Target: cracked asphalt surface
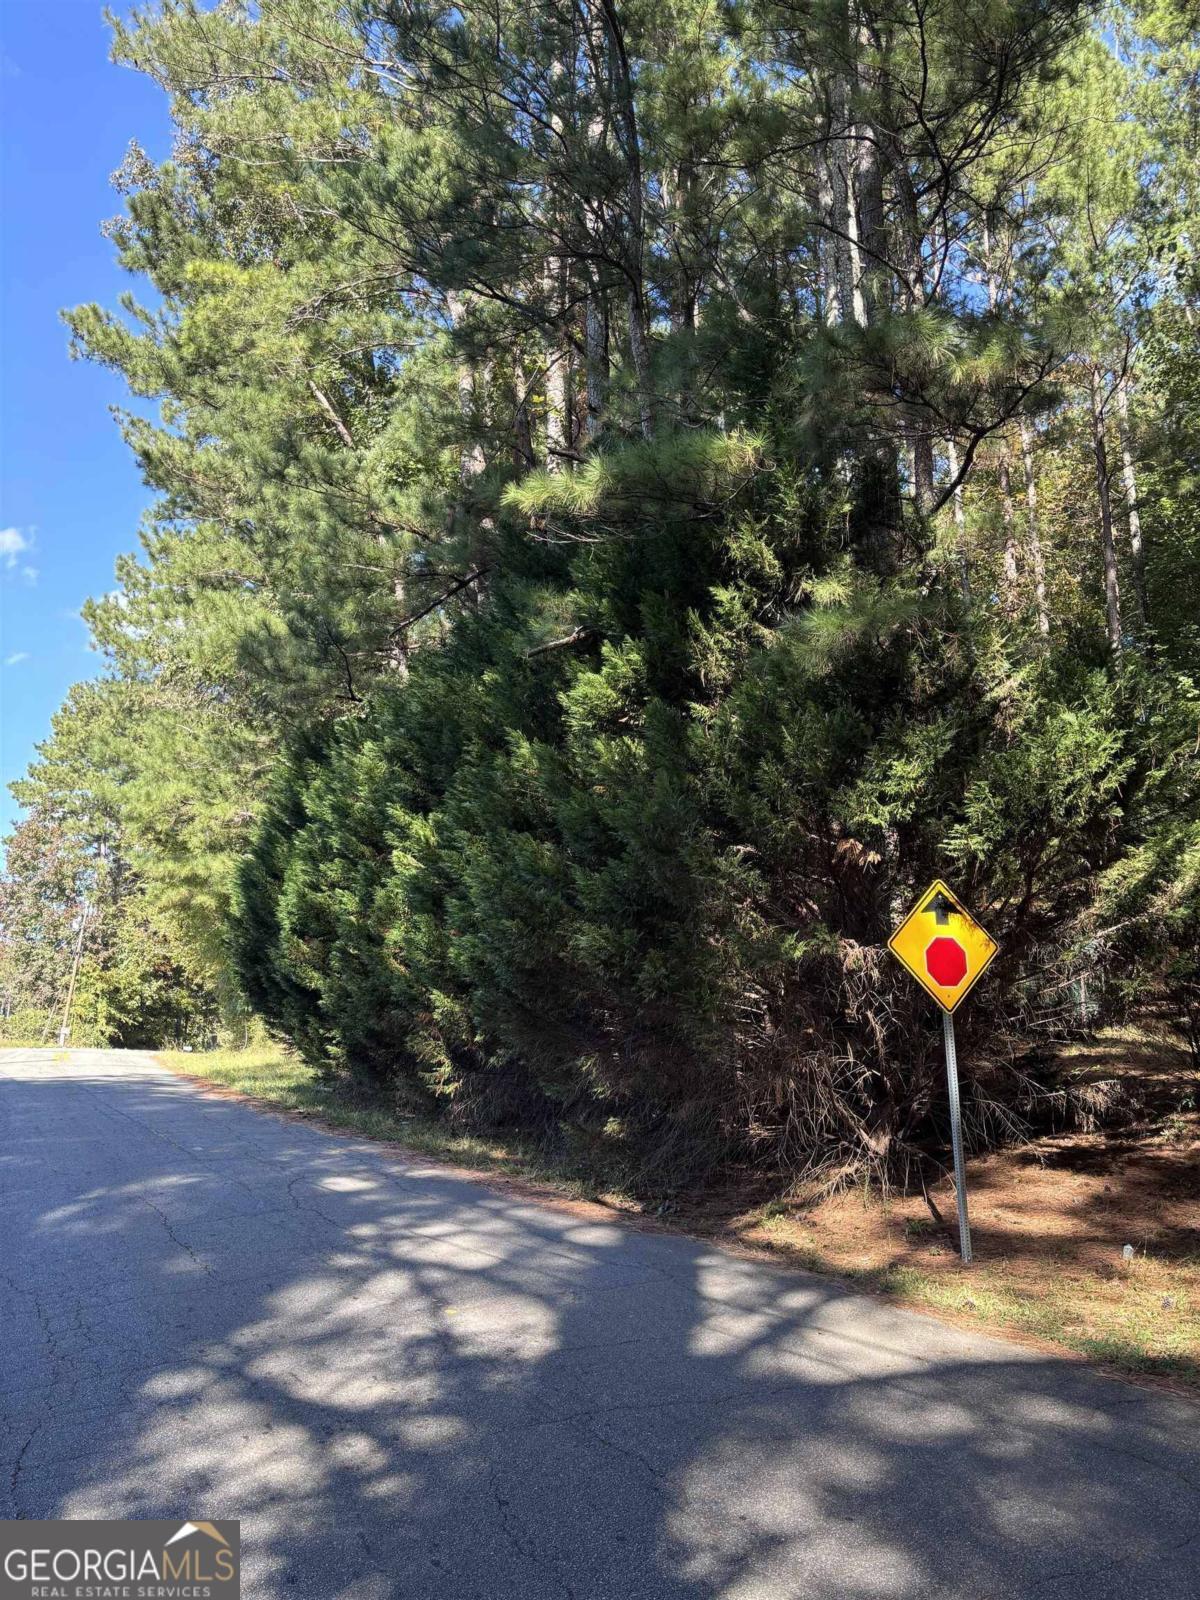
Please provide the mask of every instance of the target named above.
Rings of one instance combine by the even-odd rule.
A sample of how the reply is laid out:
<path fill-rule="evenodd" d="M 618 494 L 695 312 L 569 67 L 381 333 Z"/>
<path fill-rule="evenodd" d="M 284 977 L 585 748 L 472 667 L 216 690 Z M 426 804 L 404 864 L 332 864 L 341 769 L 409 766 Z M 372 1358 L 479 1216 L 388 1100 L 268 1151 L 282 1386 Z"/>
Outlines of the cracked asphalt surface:
<path fill-rule="evenodd" d="M 1109 1381 L 1074 1364 L 897 1311 L 813 1276 L 772 1270 L 703 1245 L 512 1196 L 436 1166 L 208 1095 L 135 1052 L 0 1051 L 0 1516 L 241 1518 L 246 1600 L 909 1600 L 1194 1599 L 1200 1595 L 1200 1410 L 1182 1399 Z"/>

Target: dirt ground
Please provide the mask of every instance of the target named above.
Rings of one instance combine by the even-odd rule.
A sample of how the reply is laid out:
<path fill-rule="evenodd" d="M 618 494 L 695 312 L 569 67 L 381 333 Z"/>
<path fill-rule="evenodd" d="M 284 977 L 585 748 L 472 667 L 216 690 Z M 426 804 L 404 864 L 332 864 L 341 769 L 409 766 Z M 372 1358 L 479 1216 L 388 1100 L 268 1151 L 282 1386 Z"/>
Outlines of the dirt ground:
<path fill-rule="evenodd" d="M 968 1269 L 959 1260 L 954 1184 L 946 1177 L 929 1191 L 933 1210 L 922 1195 L 843 1193 L 813 1205 L 781 1201 L 708 1219 L 712 1232 L 770 1248 L 892 1293 L 902 1300 L 1069 1348 L 1130 1371 L 1169 1376 L 1200 1387 L 1200 1072 L 1186 1050 L 1168 1036 L 1113 1032 L 1094 1043 L 1064 1052 L 1066 1073 L 1077 1084 L 1117 1080 L 1138 1107 L 1133 1121 L 1115 1130 L 1056 1134 L 968 1161 L 968 1192 L 974 1261 Z"/>

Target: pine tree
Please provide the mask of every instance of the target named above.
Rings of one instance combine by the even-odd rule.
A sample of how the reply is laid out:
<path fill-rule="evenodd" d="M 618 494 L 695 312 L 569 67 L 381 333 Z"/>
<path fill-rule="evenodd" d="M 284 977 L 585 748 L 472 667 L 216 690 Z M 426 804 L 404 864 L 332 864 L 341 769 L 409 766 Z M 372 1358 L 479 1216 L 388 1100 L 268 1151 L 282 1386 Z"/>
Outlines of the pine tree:
<path fill-rule="evenodd" d="M 128 927 L 151 929 L 209 1008 L 245 999 L 317 1064 L 376 1074 L 459 1117 L 502 1119 L 623 1152 L 632 1182 L 661 1189 L 735 1152 L 798 1175 L 903 1170 L 939 1117 L 936 1035 L 884 948 L 896 912 L 935 871 L 951 876 L 1004 942 L 995 975 L 973 1005 L 969 1105 L 1018 1107 L 1040 1029 L 1062 1030 L 1061 996 L 1078 972 L 1116 1013 L 1135 973 L 1193 1016 L 1196 839 L 1194 436 L 1194 173 L 1168 147 L 1192 139 L 1163 84 L 1194 87 L 1194 52 L 1170 0 L 1098 22 L 1069 0 L 710 6 L 593 0 L 451 8 L 298 0 L 209 8 L 177 0 L 116 26 L 116 52 L 163 84 L 179 130 L 175 153 L 158 168 L 134 150 L 119 179 L 126 210 L 110 228 L 122 262 L 153 285 L 156 307 L 70 313 L 77 350 L 116 367 L 161 414 L 122 422 L 155 500 L 115 596 L 88 609 L 107 675 L 70 700 L 22 795 L 46 817 L 73 795 L 107 818 L 131 877 Z M 1121 935 L 1139 906 L 1157 930 L 1142 956 Z"/>

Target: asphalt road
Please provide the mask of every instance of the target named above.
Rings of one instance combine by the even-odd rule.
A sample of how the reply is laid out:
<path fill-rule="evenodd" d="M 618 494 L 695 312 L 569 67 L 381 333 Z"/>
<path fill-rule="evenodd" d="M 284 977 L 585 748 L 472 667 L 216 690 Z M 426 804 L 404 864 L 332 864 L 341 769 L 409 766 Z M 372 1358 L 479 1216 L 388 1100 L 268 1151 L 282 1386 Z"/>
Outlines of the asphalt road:
<path fill-rule="evenodd" d="M 516 1198 L 428 1164 L 204 1094 L 137 1053 L 0 1051 L 0 1516 L 241 1518 L 246 1600 L 906 1600 L 1193 1599 L 1200 1594 L 1200 1408 L 850 1294 L 819 1278 L 746 1263 L 707 1246 Z"/>

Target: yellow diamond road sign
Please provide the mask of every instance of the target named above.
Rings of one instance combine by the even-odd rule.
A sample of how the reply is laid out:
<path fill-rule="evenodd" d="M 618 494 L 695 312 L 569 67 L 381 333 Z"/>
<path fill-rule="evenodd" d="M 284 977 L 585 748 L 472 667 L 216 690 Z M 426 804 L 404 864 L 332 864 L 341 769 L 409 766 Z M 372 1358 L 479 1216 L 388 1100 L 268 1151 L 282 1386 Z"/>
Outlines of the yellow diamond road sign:
<path fill-rule="evenodd" d="M 923 893 L 889 941 L 889 949 L 947 1012 L 953 1012 L 991 963 L 999 947 L 941 880 L 935 880 Z"/>

